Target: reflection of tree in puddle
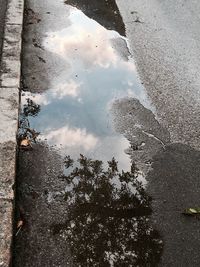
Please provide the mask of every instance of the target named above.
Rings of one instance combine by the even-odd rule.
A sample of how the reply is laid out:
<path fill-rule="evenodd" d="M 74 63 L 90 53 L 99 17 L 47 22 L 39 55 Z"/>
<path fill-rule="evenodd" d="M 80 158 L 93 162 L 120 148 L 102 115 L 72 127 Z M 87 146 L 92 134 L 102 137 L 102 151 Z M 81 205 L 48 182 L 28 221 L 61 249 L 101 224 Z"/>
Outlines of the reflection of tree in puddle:
<path fill-rule="evenodd" d="M 23 112 L 24 116 L 28 117 L 29 116 L 33 116 L 33 117 L 37 116 L 40 111 L 40 105 L 36 104 L 34 101 L 29 98 L 28 97 L 27 101 L 26 105 L 25 103 L 23 107 Z"/>
<path fill-rule="evenodd" d="M 34 117 L 37 116 L 40 111 L 40 105 L 36 104 L 35 102 L 28 98 L 27 100 L 26 98 L 26 104 L 24 104 L 22 110 L 20 114 L 19 126 L 18 137 L 19 142 L 24 139 L 30 140 L 30 142 L 34 141 L 35 142 L 39 134 L 39 132 L 37 132 L 33 129 L 30 128 L 29 118 L 30 116 Z"/>
<path fill-rule="evenodd" d="M 69 215 L 65 224 L 53 225 L 54 234 L 61 232 L 66 236 L 71 248 L 71 252 L 75 263 L 79 266 L 156 266 L 162 251 L 162 243 L 158 233 L 150 227 L 148 217 L 151 213 L 150 202 L 150 198 L 146 193 L 141 183 L 137 179 L 138 170 L 133 163 L 130 172 L 118 172 L 117 163 L 114 158 L 108 164 L 107 170 L 103 170 L 103 164 L 101 161 L 88 159 L 81 155 L 75 167 L 72 159 L 67 156 L 65 162 L 67 174 L 63 176 L 67 183 L 65 197 L 68 204 Z"/>

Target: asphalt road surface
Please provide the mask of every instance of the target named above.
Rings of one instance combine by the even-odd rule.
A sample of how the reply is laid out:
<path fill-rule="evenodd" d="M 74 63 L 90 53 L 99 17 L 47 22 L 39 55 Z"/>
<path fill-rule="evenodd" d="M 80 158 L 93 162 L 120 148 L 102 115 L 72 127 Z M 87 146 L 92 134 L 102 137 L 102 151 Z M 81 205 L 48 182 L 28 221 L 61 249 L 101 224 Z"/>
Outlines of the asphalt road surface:
<path fill-rule="evenodd" d="M 200 4 L 196 1 L 176 1 L 142 0 L 92 1 L 92 7 L 89 0 L 43 1 L 37 0 L 31 1 L 26 1 L 23 47 L 23 61 L 22 72 L 23 76 L 22 107 L 20 130 L 27 138 L 33 139 L 33 128 L 40 133 L 36 143 L 30 149 L 20 150 L 18 166 L 17 185 L 16 220 L 24 220 L 24 227 L 15 238 L 14 249 L 14 266 L 59 266 L 199 266 L 200 224 L 198 217 L 186 217 L 181 213 L 187 208 L 200 206 L 199 199 L 200 192 L 199 109 L 200 84 L 199 79 L 199 45 L 199 16 Z M 151 217 L 129 218 L 126 212 L 120 214 L 107 205 L 97 206 L 96 199 L 98 186 L 94 183 L 95 196 L 92 203 L 87 190 L 82 192 L 82 187 L 77 180 L 67 183 L 63 178 L 63 157 L 68 155 L 76 159 L 81 154 L 100 160 L 105 164 L 114 156 L 117 160 L 120 168 L 126 171 L 134 168 L 134 161 L 139 169 L 138 178 L 143 184 L 147 184 L 147 193 L 152 197 L 142 203 L 146 191 L 140 191 L 139 200 L 140 207 L 152 208 Z M 73 200 L 81 190 L 78 200 L 88 202 L 95 213 L 88 213 L 82 209 L 77 213 L 80 203 Z M 127 211 L 136 202 L 118 197 L 118 206 Z M 115 192 L 121 188 L 120 181 L 115 179 L 112 184 L 116 186 Z M 100 195 L 105 196 L 109 191 L 113 197 L 113 191 L 102 190 Z M 117 215 L 116 223 L 113 224 L 111 213 Z M 73 212 L 77 214 L 73 220 L 67 220 Z M 131 187 L 128 192 L 134 193 L 137 188 Z M 128 176 L 125 186 L 130 186 Z"/>
<path fill-rule="evenodd" d="M 169 144 L 164 151 L 153 157 L 152 169 L 147 178 L 149 182 L 148 189 L 153 198 L 153 219 L 164 240 L 164 250 L 160 266 L 198 266 L 200 262 L 199 251 L 200 238 L 199 221 L 195 218 L 186 218 L 181 214 L 184 209 L 193 206 L 199 206 L 200 184 L 199 186 L 200 171 L 199 167 L 200 159 L 199 149 L 200 127 L 200 78 L 199 74 L 200 68 L 200 22 L 199 17 L 200 5 L 199 1 L 176 1 L 116 0 L 125 23 L 127 36 L 137 65 L 137 69 L 146 89 L 147 93 L 156 109 L 157 118 L 162 126 L 168 131 L 170 138 Z"/>

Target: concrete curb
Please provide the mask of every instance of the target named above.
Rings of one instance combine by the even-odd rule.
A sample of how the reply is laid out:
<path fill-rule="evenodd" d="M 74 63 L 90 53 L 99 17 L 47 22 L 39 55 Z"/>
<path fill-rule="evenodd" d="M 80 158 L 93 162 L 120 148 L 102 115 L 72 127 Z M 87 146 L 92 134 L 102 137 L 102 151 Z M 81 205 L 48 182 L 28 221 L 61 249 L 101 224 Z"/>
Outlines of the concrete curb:
<path fill-rule="evenodd" d="M 17 141 L 16 137 L 18 126 L 19 98 L 19 94 L 21 70 L 21 54 L 22 32 L 23 24 L 24 0 L 8 0 L 5 22 L 4 35 L 2 54 L 0 80 L 0 122 L 1 120 L 0 129 L 0 267 L 8 267 L 11 263 L 11 253 L 12 237 L 13 225 L 14 203 L 14 190 L 13 190 L 15 182 L 16 166 L 16 161 Z"/>

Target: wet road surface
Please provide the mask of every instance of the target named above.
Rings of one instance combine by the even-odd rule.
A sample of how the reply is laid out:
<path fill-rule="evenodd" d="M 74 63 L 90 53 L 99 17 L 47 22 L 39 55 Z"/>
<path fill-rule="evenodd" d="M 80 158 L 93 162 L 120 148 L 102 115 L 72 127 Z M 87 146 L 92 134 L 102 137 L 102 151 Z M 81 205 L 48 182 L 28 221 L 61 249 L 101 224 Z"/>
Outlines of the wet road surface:
<path fill-rule="evenodd" d="M 143 104 L 149 107 L 151 106 L 148 100 L 145 92 L 136 75 L 134 61 L 130 58 L 126 39 L 122 38 L 117 32 L 109 31 L 93 20 L 90 19 L 79 10 L 68 6 L 67 11 L 71 12 L 67 18 L 71 24 L 56 32 L 45 32 L 45 37 L 42 44 L 44 49 L 51 54 L 51 60 L 59 60 L 62 70 L 51 78 L 45 92 L 39 93 L 24 92 L 22 95 L 22 104 L 26 104 L 28 98 L 40 105 L 40 110 L 39 115 L 29 119 L 31 126 L 41 133 L 39 138 L 51 145 L 61 146 L 61 150 L 64 154 L 68 153 L 73 157 L 78 157 L 80 153 L 100 159 L 106 162 L 115 155 L 120 162 L 121 168 L 126 169 L 130 167 L 130 161 L 123 151 L 129 144 L 127 140 L 121 135 L 116 132 L 112 124 L 112 118 L 109 112 L 113 102 L 119 98 L 137 96 Z M 36 56 L 43 67 L 52 68 L 51 63 L 48 63 L 49 58 Z M 25 74 L 25 82 L 30 78 Z"/>
<path fill-rule="evenodd" d="M 160 266 L 198 266 L 200 262 L 199 251 L 199 220 L 191 217 L 186 218 L 181 214 L 184 209 L 192 206 L 199 207 L 199 179 L 200 175 L 199 166 L 200 157 L 199 152 L 199 124 L 200 104 L 199 97 L 199 47 L 200 43 L 199 34 L 199 14 L 200 6 L 198 1 L 156 1 L 117 0 L 126 28 L 126 32 L 130 42 L 130 50 L 133 51 L 137 69 L 144 84 L 148 95 L 156 108 L 157 117 L 161 125 L 167 129 L 170 139 L 170 143 L 163 152 L 155 154 L 152 159 L 152 170 L 146 178 L 149 182 L 148 191 L 153 198 L 153 220 L 155 226 L 163 237 L 164 247 Z"/>
<path fill-rule="evenodd" d="M 66 4 L 71 5 L 78 8 L 78 9 L 82 10 L 83 13 L 90 18 L 94 19 L 97 22 L 109 30 L 113 30 L 117 31 L 120 35 L 125 36 L 125 26 L 121 16 L 118 8 L 114 0 L 107 1 L 105 0 L 96 2 L 98 1 L 82 0 L 79 1 L 75 0 L 66 0 L 65 2 Z"/>
<path fill-rule="evenodd" d="M 122 35 L 124 26 L 115 4 L 112 17 L 103 16 L 102 8 L 107 9 L 107 1 L 101 5 L 97 4 L 95 10 L 101 10 L 96 21 L 90 18 L 81 10 L 81 6 L 74 7 L 65 3 L 48 1 L 44 4 L 39 1 L 27 2 L 25 22 L 23 65 L 23 89 L 21 97 L 22 104 L 19 137 L 33 139 L 34 130 L 40 132 L 35 145 L 32 141 L 32 147 L 20 150 L 18 166 L 16 221 L 22 220 L 24 225 L 15 238 L 14 253 L 14 266 L 31 266 L 32 262 L 36 266 L 144 266 L 150 262 L 151 266 L 156 266 L 159 261 L 162 250 L 162 240 L 158 232 L 152 228 L 149 218 L 151 211 L 151 199 L 144 190 L 145 178 L 143 171 L 136 167 L 133 152 L 145 146 L 149 139 L 153 139 L 155 152 L 163 149 L 164 142 L 168 142 L 167 132 L 161 129 L 153 113 L 154 109 L 137 75 L 134 62 L 129 51 L 127 39 Z M 117 124 L 117 118 L 123 114 L 123 109 L 116 108 L 121 98 L 145 110 L 142 119 L 139 113 L 135 115 L 134 131 L 123 132 Z M 142 139 L 135 142 L 134 133 L 139 131 Z M 145 120 L 145 111 L 154 125 Z M 67 155 L 75 161 L 72 168 L 70 160 Z M 145 165 L 148 170 L 149 162 L 148 155 Z M 57 14 L 60 14 L 61 20 L 57 21 Z M 54 27 L 49 28 L 50 22 Z M 134 97 L 141 100 L 137 102 Z"/>
<path fill-rule="evenodd" d="M 45 1 L 33 0 L 26 3 L 23 43 L 24 52 L 23 56 L 21 108 L 19 139 L 29 138 L 32 144 L 26 148 L 20 148 L 18 167 L 16 221 L 22 220 L 24 225 L 15 238 L 14 247 L 14 266 L 50 266 L 158 266 L 179 265 L 188 266 L 191 248 L 198 247 L 199 237 L 198 218 L 185 218 L 181 213 L 189 205 L 198 205 L 199 152 L 183 144 L 173 144 L 169 129 L 162 125 L 158 114 L 137 74 L 135 64 L 129 49 L 129 43 L 125 35 L 125 27 L 117 7 L 114 1 L 103 1 L 99 4 L 94 1 L 91 8 L 87 1 Z M 196 253 L 190 261 L 192 267 L 199 262 L 199 257 Z M 186 243 L 191 246 L 186 249 Z"/>

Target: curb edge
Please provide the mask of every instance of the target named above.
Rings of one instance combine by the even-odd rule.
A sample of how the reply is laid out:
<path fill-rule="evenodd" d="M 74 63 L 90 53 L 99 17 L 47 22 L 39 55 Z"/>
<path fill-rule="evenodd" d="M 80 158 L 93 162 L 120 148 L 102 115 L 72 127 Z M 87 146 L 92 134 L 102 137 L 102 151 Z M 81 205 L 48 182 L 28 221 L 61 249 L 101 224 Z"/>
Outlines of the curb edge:
<path fill-rule="evenodd" d="M 11 265 L 12 257 L 11 246 L 12 248 L 13 228 L 13 221 L 15 197 L 13 187 L 15 183 L 16 169 L 17 140 L 16 138 L 18 127 L 18 120 L 20 100 L 19 92 L 20 88 L 21 70 L 22 33 L 23 29 L 24 0 L 8 0 L 5 18 L 4 32 L 4 36 L 2 48 L 0 83 L 0 116 L 1 120 L 0 129 L 0 219 L 0 267 L 7 267 Z"/>

